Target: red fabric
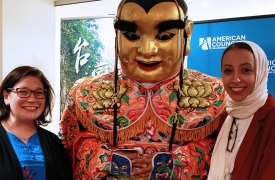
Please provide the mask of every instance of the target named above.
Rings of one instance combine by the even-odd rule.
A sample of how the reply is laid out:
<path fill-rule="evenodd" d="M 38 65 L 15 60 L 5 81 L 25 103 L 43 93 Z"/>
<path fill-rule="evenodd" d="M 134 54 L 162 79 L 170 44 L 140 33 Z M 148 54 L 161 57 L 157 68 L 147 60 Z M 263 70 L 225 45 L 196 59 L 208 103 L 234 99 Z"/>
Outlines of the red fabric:
<path fill-rule="evenodd" d="M 87 79 L 83 82 L 78 82 L 71 93 L 71 98 L 63 114 L 60 124 L 60 136 L 65 147 L 71 155 L 75 179 L 100 179 L 109 174 L 111 163 L 111 159 L 113 149 L 109 143 L 112 142 L 112 136 L 107 137 L 106 135 L 112 135 L 113 123 L 113 110 L 108 103 L 113 101 L 112 85 L 104 82 L 112 82 L 113 73 L 92 79 Z M 125 77 L 119 79 L 120 87 L 118 95 L 120 105 L 118 109 L 118 120 L 120 120 L 118 128 L 118 132 L 122 132 L 116 148 L 131 149 L 137 150 L 140 154 L 144 154 L 162 152 L 168 152 L 168 148 L 171 134 L 166 132 L 171 129 L 171 122 L 176 111 L 177 103 L 176 91 L 178 75 L 168 80 L 157 85 L 144 93 L 142 88 L 135 82 Z M 185 136 L 179 136 L 179 132 L 188 129 L 188 132 L 192 131 L 196 125 L 196 129 L 207 126 L 219 116 L 225 105 L 224 99 L 225 93 L 221 81 L 213 77 L 191 70 L 185 71 L 187 77 L 185 87 L 187 87 L 184 97 L 191 99 L 190 102 L 183 100 L 182 103 L 189 103 L 187 107 L 181 108 L 178 113 L 179 122 L 176 133 L 178 139 L 175 138 L 171 153 L 172 153 L 175 165 L 171 171 L 171 175 L 177 179 L 185 179 L 192 178 L 203 179 L 207 176 L 210 162 L 210 158 L 214 145 L 214 139 L 205 138 L 201 140 L 188 142 L 184 140 Z M 200 104 L 191 104 L 193 101 Z"/>
<path fill-rule="evenodd" d="M 259 109 L 255 114 L 250 125 L 237 154 L 232 175 L 231 180 L 266 180 L 275 179 L 275 169 L 274 171 L 275 163 L 275 158 L 274 154 L 275 150 L 275 100 L 273 96 L 269 94 L 267 101 L 264 106 Z M 226 117 L 225 113 L 222 117 Z"/>

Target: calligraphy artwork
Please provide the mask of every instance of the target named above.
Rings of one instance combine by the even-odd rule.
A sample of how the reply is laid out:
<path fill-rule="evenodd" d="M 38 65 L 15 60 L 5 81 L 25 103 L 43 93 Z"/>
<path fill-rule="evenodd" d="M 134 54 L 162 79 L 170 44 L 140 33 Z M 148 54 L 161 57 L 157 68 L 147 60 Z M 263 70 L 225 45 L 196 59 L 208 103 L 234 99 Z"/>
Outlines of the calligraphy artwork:
<path fill-rule="evenodd" d="M 87 19 L 61 20 L 61 32 L 60 55 L 60 115 L 64 109 L 66 102 L 67 96 L 70 89 L 77 80 L 89 76 L 95 76 L 100 74 L 104 74 L 113 71 L 115 54 L 115 34 L 113 26 L 113 18 L 91 18 Z"/>

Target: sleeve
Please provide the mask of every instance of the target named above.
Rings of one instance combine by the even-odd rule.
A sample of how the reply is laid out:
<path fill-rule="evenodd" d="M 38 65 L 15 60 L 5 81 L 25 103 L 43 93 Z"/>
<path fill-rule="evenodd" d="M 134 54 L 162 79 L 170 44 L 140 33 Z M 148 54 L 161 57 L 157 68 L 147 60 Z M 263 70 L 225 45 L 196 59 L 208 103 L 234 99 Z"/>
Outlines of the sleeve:
<path fill-rule="evenodd" d="M 76 92 L 82 83 L 85 82 L 85 78 L 83 78 L 76 81 L 73 86 L 70 90 L 69 95 L 66 102 L 67 103 L 63 112 L 59 125 L 60 131 L 59 129 L 59 134 L 58 134 L 69 156 L 72 152 L 73 145 L 76 139 L 76 138 L 79 134 L 84 129 L 79 122 L 76 115 L 76 105 L 74 97 L 75 97 L 76 93 Z"/>
<path fill-rule="evenodd" d="M 60 180 L 64 179 L 65 180 L 73 180 L 73 172 L 70 160 L 70 158 L 66 153 L 64 148 L 59 138 L 57 136 L 56 139 L 55 137 L 56 141 L 54 144 L 56 152 L 52 152 L 52 154 L 53 154 L 59 151 L 59 152 L 58 156 L 54 156 L 57 158 L 53 160 L 53 163 L 56 165 L 51 165 L 51 172 L 48 172 L 47 177 L 50 175 L 48 174 L 52 174 L 53 176 L 48 178 L 49 179 L 53 179 L 58 177 Z M 53 174 L 53 172 L 55 172 L 58 174 Z M 59 149 L 56 149 L 57 148 Z"/>
<path fill-rule="evenodd" d="M 112 152 L 114 151 L 108 143 L 104 143 L 98 139 L 96 139 L 94 135 L 83 127 L 78 119 L 77 119 L 75 111 L 75 103 L 71 100 L 64 110 L 60 123 L 60 127 L 59 136 L 66 151 L 70 157 L 72 164 L 74 179 L 100 179 L 110 174 L 110 166 L 112 158 Z"/>
<path fill-rule="evenodd" d="M 175 161 L 177 162 L 175 168 L 181 170 L 180 177 L 179 179 L 187 179 L 191 178 L 196 179 L 207 179 L 208 174 L 210 167 L 210 161 L 215 142 L 215 139 L 206 138 L 205 139 L 198 141 L 194 142 L 190 142 L 186 145 L 178 148 L 173 151 L 173 153 L 176 157 Z"/>
<path fill-rule="evenodd" d="M 64 111 L 59 125 L 60 125 L 60 129 L 59 134 L 58 134 L 68 154 L 71 154 L 73 144 L 77 136 L 80 132 L 79 125 L 77 120 L 75 116 L 75 114 L 73 110 L 75 105 L 72 103 L 69 105 L 67 105 Z"/>
<path fill-rule="evenodd" d="M 260 163 L 258 172 L 257 173 L 257 178 L 255 179 L 264 180 L 272 178 L 270 177 L 275 177 L 275 173 L 274 169 L 275 165 L 275 158 L 274 154 L 275 150 L 275 123 L 274 119 L 275 115 L 275 111 L 273 108 L 272 110 L 272 114 L 271 112 L 267 118 L 268 119 L 273 123 L 270 125 L 266 125 L 265 131 L 267 131 L 268 127 L 270 127 L 269 132 L 266 137 L 267 139 L 263 152 L 262 158 Z"/>
<path fill-rule="evenodd" d="M 58 179 L 59 180 L 73 180 L 73 175 L 72 168 L 70 160 L 70 158 L 66 153 L 64 148 L 58 136 L 52 132 L 47 130 L 42 127 L 38 126 L 37 131 L 44 158 L 45 165 L 46 169 L 46 180 Z"/>

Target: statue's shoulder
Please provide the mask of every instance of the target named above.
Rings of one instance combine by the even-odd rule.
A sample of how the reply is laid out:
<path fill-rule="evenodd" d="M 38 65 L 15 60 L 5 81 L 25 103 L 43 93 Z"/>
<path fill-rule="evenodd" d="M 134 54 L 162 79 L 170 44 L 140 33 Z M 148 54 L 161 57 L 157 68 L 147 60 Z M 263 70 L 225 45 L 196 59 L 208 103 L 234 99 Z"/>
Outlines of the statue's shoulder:
<path fill-rule="evenodd" d="M 109 74 L 105 74 L 96 76 L 89 76 L 81 78 L 75 81 L 74 85 L 72 86 L 71 91 L 76 88 L 82 87 L 84 86 L 88 86 L 92 84 L 97 82 L 109 80 L 113 78 L 113 73 L 107 73 Z"/>
<path fill-rule="evenodd" d="M 101 74 L 103 75 L 85 77 L 77 80 L 74 84 L 72 88 L 70 90 L 70 95 L 73 99 L 76 97 L 77 93 L 87 93 L 92 92 L 96 89 L 109 89 L 114 87 L 114 83 L 115 73 L 113 72 L 111 72 L 107 74 Z M 118 76 L 118 86 L 122 84 L 123 85 L 128 84 L 129 86 L 134 84 L 134 81 L 130 80 L 127 76 L 122 73 L 119 73 Z"/>
<path fill-rule="evenodd" d="M 89 81 L 94 78 L 93 76 L 89 76 L 87 77 L 83 77 L 75 81 L 69 92 L 69 95 L 72 97 L 74 97 L 75 93 L 77 89 L 88 81 Z"/>
<path fill-rule="evenodd" d="M 212 76 L 204 73 L 197 70 L 191 69 L 187 69 L 187 67 L 184 71 L 183 76 L 186 78 L 196 78 L 203 79 L 207 80 L 207 79 L 211 80 L 215 80 L 223 82 L 221 81 L 223 80 L 219 77 Z"/>
<path fill-rule="evenodd" d="M 92 80 L 92 79 L 96 77 L 92 76 L 87 76 L 89 77 L 84 77 L 79 79 L 75 81 L 74 85 L 71 87 L 73 88 L 81 85 L 88 81 Z"/>
<path fill-rule="evenodd" d="M 223 83 L 222 78 L 209 75 L 199 71 L 191 69 L 185 69 L 183 75 L 183 79 L 188 80 L 195 81 L 199 81 L 204 84 L 208 84 L 212 86 L 218 85 L 219 86 L 223 86 Z M 224 88 L 223 89 L 224 91 Z"/>

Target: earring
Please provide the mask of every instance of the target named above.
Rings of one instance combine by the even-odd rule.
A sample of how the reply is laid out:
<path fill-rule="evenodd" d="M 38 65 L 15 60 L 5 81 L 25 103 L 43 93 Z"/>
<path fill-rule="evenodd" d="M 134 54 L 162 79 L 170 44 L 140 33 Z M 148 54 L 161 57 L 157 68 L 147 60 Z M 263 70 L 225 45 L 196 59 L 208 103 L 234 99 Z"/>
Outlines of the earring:
<path fill-rule="evenodd" d="M 7 100 L 3 101 L 5 102 L 6 106 L 9 106 L 9 102 Z"/>

